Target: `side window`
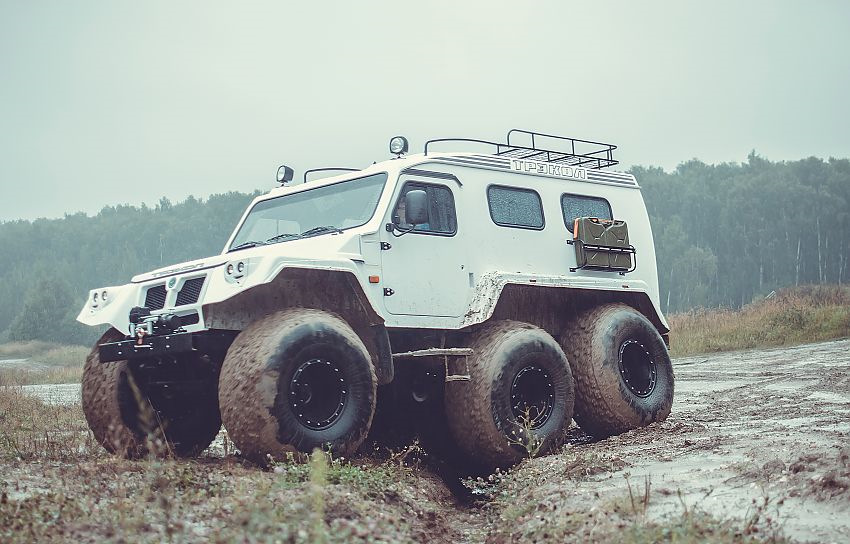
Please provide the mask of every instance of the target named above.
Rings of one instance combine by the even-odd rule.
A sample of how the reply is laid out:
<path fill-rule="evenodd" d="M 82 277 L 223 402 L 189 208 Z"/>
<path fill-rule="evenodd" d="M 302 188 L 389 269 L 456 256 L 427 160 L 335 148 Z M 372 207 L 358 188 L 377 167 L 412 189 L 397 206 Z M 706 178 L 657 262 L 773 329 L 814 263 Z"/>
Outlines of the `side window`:
<path fill-rule="evenodd" d="M 611 208 L 607 200 L 602 198 L 568 194 L 564 194 L 561 198 L 561 203 L 565 225 L 569 232 L 573 232 L 575 219 L 581 217 L 593 217 L 601 219 L 613 219 Z"/>
<path fill-rule="evenodd" d="M 456 233 L 457 229 L 455 206 L 451 190 L 447 186 L 418 182 L 406 182 L 402 189 L 392 217 L 393 222 L 403 228 L 410 228 L 410 224 L 406 222 L 405 211 L 405 195 L 412 190 L 423 190 L 427 193 L 429 205 L 429 219 L 428 223 L 417 225 L 412 233 L 419 233 L 445 235 L 452 235 Z"/>
<path fill-rule="evenodd" d="M 542 229 L 544 225 L 544 218 L 540 196 L 534 190 L 502 186 L 492 185 L 487 188 L 488 205 L 491 217 L 494 223 L 501 226 L 535 229 Z"/>

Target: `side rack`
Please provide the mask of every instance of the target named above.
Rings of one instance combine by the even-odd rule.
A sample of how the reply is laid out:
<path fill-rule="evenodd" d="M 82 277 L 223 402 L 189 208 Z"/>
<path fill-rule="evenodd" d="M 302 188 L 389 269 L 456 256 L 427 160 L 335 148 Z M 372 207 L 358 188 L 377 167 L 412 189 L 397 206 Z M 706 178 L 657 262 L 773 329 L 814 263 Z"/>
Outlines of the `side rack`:
<path fill-rule="evenodd" d="M 516 159 L 534 160 L 569 166 L 579 166 L 592 169 L 598 169 L 614 166 L 620 162 L 612 158 L 616 145 L 605 143 L 547 134 L 519 129 L 512 129 L 507 132 L 506 143 L 501 143 L 485 140 L 466 138 L 446 138 L 429 140 L 425 143 L 424 154 L 428 155 L 430 145 L 445 142 L 462 142 L 483 144 L 495 147 L 495 155 Z M 519 140 L 523 140 L 522 145 Z"/>
<path fill-rule="evenodd" d="M 579 217 L 574 220 L 573 231 L 574 236 L 573 240 L 567 240 L 567 244 L 575 246 L 576 267 L 571 267 L 569 271 L 574 272 L 580 269 L 595 270 L 614 272 L 624 275 L 635 270 L 636 266 L 636 248 L 629 243 L 628 227 L 625 221 L 592 217 Z"/>
<path fill-rule="evenodd" d="M 582 251 L 589 252 L 593 252 L 597 254 L 606 254 L 610 257 L 622 256 L 626 258 L 629 264 L 628 268 L 624 268 L 610 262 L 606 265 L 600 264 L 595 265 L 586 263 L 576 267 L 569 267 L 570 272 L 574 272 L 581 269 L 617 272 L 622 275 L 632 272 L 636 269 L 636 249 L 631 244 L 627 247 L 621 247 L 593 244 L 586 244 L 578 240 L 567 240 L 567 244 L 577 246 L 577 253 Z"/>

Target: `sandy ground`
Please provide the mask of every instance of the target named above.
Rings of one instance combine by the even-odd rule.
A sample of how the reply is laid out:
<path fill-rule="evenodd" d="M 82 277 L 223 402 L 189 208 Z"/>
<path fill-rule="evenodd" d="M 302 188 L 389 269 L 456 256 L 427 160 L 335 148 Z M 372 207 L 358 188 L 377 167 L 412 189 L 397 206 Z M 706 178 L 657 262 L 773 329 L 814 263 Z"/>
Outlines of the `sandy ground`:
<path fill-rule="evenodd" d="M 528 501 L 557 496 L 565 509 L 591 509 L 622 496 L 628 482 L 639 496 L 649 484 L 649 516 L 663 516 L 686 508 L 699 508 L 719 518 L 743 517 L 758 504 L 768 503 L 766 511 L 783 525 L 786 535 L 800 541 L 850 542 L 850 344 L 850 339 L 788 348 L 706 355 L 675 360 L 676 396 L 672 414 L 667 421 L 594 443 L 576 431 L 563 452 L 523 463 L 514 473 L 528 481 Z M 79 402 L 79 385 L 28 386 L 24 390 L 49 402 Z M 446 500 L 444 518 L 455 523 L 474 523 L 474 512 L 452 500 Z"/>

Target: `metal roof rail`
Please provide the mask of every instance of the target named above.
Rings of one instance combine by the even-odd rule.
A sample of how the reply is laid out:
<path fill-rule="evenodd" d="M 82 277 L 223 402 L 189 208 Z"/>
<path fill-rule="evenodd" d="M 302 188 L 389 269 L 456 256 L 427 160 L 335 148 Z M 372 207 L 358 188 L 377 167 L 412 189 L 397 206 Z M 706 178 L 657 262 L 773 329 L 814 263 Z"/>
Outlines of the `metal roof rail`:
<path fill-rule="evenodd" d="M 485 140 L 466 138 L 445 138 L 428 140 L 425 144 L 424 153 L 427 157 L 430 144 L 453 141 L 460 142 L 479 143 L 494 146 L 496 150 L 495 155 L 518 159 L 526 159 L 572 166 L 579 166 L 592 169 L 599 169 L 616 165 L 620 162 L 613 158 L 613 151 L 618 147 L 611 144 L 517 129 L 512 129 L 507 132 L 506 143 L 501 143 Z M 569 149 L 557 150 L 549 149 L 549 144 L 545 148 L 540 146 L 540 139 L 545 139 L 557 140 L 559 144 L 565 142 L 569 144 Z M 511 141 L 512 135 L 527 135 L 530 139 L 530 146 L 518 144 Z"/>
<path fill-rule="evenodd" d="M 360 169 L 353 168 L 331 167 L 326 167 L 324 168 L 319 168 L 309 169 L 304 172 L 303 181 L 307 184 L 307 178 L 308 174 L 316 172 L 333 171 L 352 172 L 356 172 Z"/>

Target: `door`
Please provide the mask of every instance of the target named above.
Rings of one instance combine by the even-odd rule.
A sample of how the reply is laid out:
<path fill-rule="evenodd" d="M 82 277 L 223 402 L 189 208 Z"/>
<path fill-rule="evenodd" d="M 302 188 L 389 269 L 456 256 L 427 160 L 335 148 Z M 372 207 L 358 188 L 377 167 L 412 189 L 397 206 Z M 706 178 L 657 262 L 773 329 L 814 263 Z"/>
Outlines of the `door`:
<path fill-rule="evenodd" d="M 458 218 L 455 206 L 455 192 L 461 189 L 459 185 L 452 186 L 407 176 L 402 181 L 386 222 L 397 225 L 393 232 L 382 231 L 383 248 L 382 257 L 382 282 L 384 289 L 384 304 L 389 313 L 400 315 L 438 316 L 453 317 L 461 316 L 466 312 L 470 290 L 470 281 L 463 257 L 469 249 L 464 246 L 462 232 L 458 227 Z M 414 226 L 406 223 L 404 197 L 410 190 L 423 190 L 427 193 L 428 222 Z"/>

